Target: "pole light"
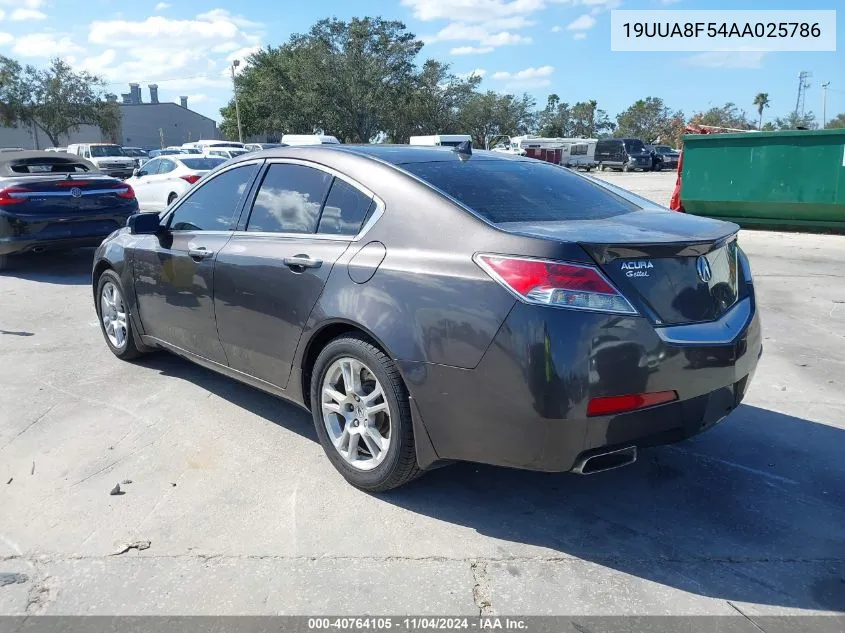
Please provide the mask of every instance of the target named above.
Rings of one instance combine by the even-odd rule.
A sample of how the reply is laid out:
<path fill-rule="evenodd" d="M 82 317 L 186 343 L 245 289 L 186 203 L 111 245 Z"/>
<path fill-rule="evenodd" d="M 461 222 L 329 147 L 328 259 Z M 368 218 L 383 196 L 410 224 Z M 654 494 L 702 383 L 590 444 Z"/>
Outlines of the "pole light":
<path fill-rule="evenodd" d="M 240 143 L 243 143 L 243 136 L 239 108 L 239 104 L 237 87 L 235 79 L 235 70 L 240 64 L 240 60 L 234 59 L 231 65 L 231 71 L 233 86 L 233 90 L 235 102 L 238 133 L 238 139 Z"/>

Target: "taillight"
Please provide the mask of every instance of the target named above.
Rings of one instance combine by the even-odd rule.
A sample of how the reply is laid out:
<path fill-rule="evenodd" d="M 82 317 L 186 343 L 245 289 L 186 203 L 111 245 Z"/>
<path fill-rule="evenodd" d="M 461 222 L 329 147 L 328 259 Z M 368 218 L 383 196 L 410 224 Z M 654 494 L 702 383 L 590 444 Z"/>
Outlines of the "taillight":
<path fill-rule="evenodd" d="M 121 198 L 126 199 L 135 199 L 135 193 L 132 187 L 125 183 L 121 183 L 116 195 Z"/>
<path fill-rule="evenodd" d="M 477 264 L 496 280 L 524 301 L 529 303 L 576 309 L 625 314 L 637 314 L 636 310 L 597 268 L 587 265 L 499 255 L 479 254 L 474 257 Z"/>
<path fill-rule="evenodd" d="M 15 194 L 29 193 L 31 191 L 27 188 L 16 186 L 11 186 L 0 189 L 0 206 L 7 206 L 22 203 L 26 201 L 26 196 L 16 196 Z"/>
<path fill-rule="evenodd" d="M 200 178 L 200 176 L 195 174 L 187 174 L 189 175 L 184 175 L 180 176 L 180 178 L 192 184 L 196 183 Z"/>
<path fill-rule="evenodd" d="M 678 397 L 677 392 L 673 391 L 662 391 L 627 395 L 593 398 L 588 402 L 587 413 L 588 417 L 609 415 L 632 411 L 675 401 Z"/>

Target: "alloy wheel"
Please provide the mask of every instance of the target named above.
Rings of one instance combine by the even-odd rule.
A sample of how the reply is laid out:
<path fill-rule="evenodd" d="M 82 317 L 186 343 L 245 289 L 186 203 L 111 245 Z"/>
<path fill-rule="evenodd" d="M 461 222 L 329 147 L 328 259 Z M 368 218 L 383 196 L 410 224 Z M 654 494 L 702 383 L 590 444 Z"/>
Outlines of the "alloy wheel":
<path fill-rule="evenodd" d="M 321 388 L 321 403 L 322 417 L 330 440 L 340 455 L 350 466 L 363 471 L 371 470 L 383 462 L 389 450 L 391 435 L 391 414 L 382 386 L 371 369 L 359 360 L 351 357 L 342 357 L 332 363 L 325 374 Z"/>
<path fill-rule="evenodd" d="M 128 331 L 127 326 L 127 316 L 124 301 L 121 292 L 113 282 L 109 281 L 103 285 L 100 301 L 102 324 L 107 337 L 113 346 L 117 349 L 122 349 L 126 344 Z"/>

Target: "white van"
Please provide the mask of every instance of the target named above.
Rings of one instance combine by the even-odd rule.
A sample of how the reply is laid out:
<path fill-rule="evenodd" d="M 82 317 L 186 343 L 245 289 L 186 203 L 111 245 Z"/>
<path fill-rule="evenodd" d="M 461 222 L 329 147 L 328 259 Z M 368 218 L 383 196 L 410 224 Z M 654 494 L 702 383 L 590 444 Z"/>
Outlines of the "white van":
<path fill-rule="evenodd" d="M 466 141 L 472 141 L 472 136 L 463 134 L 454 134 L 452 135 L 440 135 L 418 136 L 411 136 L 409 140 L 409 145 L 426 146 L 444 146 L 455 147 Z"/>
<path fill-rule="evenodd" d="M 329 135 L 307 134 L 286 134 L 282 136 L 281 143 L 285 145 L 294 146 L 312 145 L 333 144 L 340 144 L 340 141 L 334 136 Z"/>
<path fill-rule="evenodd" d="M 134 169 L 138 166 L 137 161 L 126 153 L 120 145 L 104 143 L 85 143 L 81 144 L 69 144 L 65 152 L 80 156 L 95 164 L 99 171 L 113 177 L 122 179 L 131 177 Z"/>

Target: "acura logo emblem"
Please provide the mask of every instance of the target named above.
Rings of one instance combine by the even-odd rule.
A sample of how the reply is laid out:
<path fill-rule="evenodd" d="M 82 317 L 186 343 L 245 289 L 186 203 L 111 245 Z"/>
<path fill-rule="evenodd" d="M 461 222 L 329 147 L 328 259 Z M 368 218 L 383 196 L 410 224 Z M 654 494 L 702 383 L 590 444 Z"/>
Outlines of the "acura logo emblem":
<path fill-rule="evenodd" d="M 78 187 L 74 187 L 70 189 L 70 193 L 73 198 L 80 198 L 82 195 L 82 190 Z"/>
<path fill-rule="evenodd" d="M 712 271 L 709 262 L 705 256 L 700 256 L 697 260 L 696 266 L 698 275 L 702 282 L 709 282 L 712 277 Z"/>

